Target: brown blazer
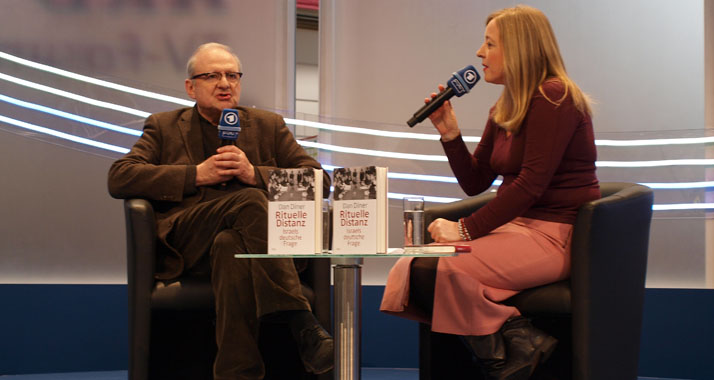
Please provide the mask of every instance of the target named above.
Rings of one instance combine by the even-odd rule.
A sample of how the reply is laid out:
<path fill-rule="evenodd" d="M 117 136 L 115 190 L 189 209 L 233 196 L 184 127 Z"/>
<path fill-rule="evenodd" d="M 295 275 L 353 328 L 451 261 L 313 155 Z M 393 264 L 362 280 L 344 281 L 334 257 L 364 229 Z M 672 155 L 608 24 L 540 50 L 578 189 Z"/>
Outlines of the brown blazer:
<path fill-rule="evenodd" d="M 203 144 L 198 111 L 193 107 L 153 114 L 146 119 L 143 134 L 127 154 L 112 164 L 108 177 L 108 187 L 110 195 L 115 198 L 144 198 L 151 201 L 157 216 L 157 235 L 163 242 L 170 229 L 171 223 L 160 223 L 180 211 L 207 199 L 206 188 L 195 186 L 196 166 L 204 160 Z M 236 144 L 246 155 L 256 170 L 257 188 L 265 189 L 268 182 L 268 173 L 270 169 L 305 167 L 321 168 L 320 164 L 303 150 L 285 124 L 281 115 L 253 108 L 238 107 L 241 130 Z M 325 197 L 329 196 L 330 178 L 325 173 L 323 184 Z M 233 185 L 237 190 L 246 185 L 238 184 Z"/>

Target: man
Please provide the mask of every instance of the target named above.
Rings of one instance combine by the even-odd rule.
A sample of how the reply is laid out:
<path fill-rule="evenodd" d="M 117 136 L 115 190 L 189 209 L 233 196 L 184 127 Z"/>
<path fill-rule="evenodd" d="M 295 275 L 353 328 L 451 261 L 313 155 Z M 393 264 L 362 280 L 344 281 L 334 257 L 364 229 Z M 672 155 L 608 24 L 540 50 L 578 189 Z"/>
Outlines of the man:
<path fill-rule="evenodd" d="M 200 45 L 188 62 L 185 90 L 197 102 L 194 107 L 151 115 L 145 122 L 144 132 L 130 152 L 111 166 L 108 181 L 109 193 L 116 198 L 142 197 L 150 200 L 156 210 L 158 235 L 163 253 L 157 259 L 157 280 L 171 280 L 183 275 L 210 275 L 216 302 L 216 336 L 218 351 L 214 366 L 214 379 L 262 379 L 265 371 L 256 341 L 260 318 L 282 318 L 287 320 L 298 345 L 303 363 L 308 371 L 319 374 L 329 371 L 333 364 L 333 340 L 317 321 L 300 289 L 298 274 L 291 259 L 234 259 L 234 253 L 267 253 L 267 185 L 269 170 L 278 167 L 321 167 L 297 143 L 279 115 L 251 108 L 238 107 L 241 131 L 235 145 L 220 146 L 217 127 L 223 108 L 237 108 L 240 96 L 241 63 L 229 47 L 215 43 Z M 325 194 L 329 194 L 330 178 L 325 175 Z"/>

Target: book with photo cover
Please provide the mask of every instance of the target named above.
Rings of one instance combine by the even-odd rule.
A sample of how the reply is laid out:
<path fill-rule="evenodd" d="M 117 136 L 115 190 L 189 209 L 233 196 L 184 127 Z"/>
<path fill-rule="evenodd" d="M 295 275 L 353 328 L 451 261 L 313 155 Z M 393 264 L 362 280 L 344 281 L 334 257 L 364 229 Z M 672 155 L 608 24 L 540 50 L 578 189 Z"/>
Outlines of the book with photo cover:
<path fill-rule="evenodd" d="M 365 166 L 361 167 L 338 168 L 333 171 L 333 209 L 332 250 L 334 254 L 374 254 L 387 252 L 387 238 L 388 234 L 387 167 Z"/>
<path fill-rule="evenodd" d="M 268 254 L 313 254 L 322 252 L 322 209 L 323 174 L 322 170 L 311 168 L 279 169 L 270 171 L 269 175 L 268 192 L 269 201 L 268 206 Z"/>

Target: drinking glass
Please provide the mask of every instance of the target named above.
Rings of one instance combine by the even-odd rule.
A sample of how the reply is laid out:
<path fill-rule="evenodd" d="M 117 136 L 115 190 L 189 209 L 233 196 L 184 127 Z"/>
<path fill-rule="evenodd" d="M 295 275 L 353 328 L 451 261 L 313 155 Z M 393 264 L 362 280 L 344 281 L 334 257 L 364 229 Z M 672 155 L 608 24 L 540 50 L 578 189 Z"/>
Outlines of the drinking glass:
<path fill-rule="evenodd" d="M 424 244 L 424 238 L 423 234 L 424 228 L 424 199 L 421 197 L 405 197 L 403 200 L 404 224 L 404 246 L 420 245 Z"/>

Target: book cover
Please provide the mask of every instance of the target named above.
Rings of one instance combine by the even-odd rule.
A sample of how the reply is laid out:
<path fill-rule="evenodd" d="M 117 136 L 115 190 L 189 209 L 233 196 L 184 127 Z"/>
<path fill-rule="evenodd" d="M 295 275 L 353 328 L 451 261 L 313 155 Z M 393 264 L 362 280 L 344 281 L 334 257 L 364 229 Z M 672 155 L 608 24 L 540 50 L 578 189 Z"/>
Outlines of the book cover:
<path fill-rule="evenodd" d="M 313 254 L 322 252 L 322 185 L 323 175 L 322 170 L 310 168 L 298 168 L 294 169 L 280 169 L 272 170 L 269 175 L 268 192 L 269 199 L 268 210 L 268 254 Z"/>
<path fill-rule="evenodd" d="M 387 247 L 388 226 L 387 219 L 387 168 L 372 166 L 340 168 L 334 170 L 333 179 L 334 186 L 333 199 L 333 208 L 332 251 L 336 254 L 362 254 L 387 253 Z"/>

